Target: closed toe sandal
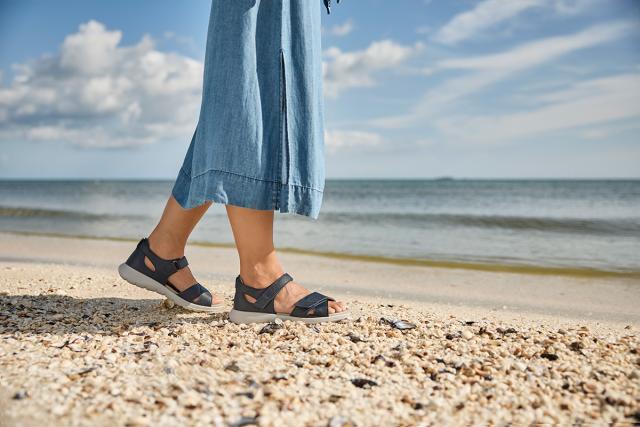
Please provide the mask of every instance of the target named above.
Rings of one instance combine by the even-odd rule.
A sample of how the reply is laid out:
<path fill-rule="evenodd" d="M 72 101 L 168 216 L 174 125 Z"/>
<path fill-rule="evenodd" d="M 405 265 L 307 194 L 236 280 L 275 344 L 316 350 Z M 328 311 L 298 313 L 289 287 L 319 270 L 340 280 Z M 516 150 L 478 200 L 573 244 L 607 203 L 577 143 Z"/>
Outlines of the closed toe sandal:
<path fill-rule="evenodd" d="M 198 282 L 182 292 L 169 282 L 168 278 L 179 270 L 186 267 L 188 263 L 186 257 L 168 260 L 160 257 L 151 250 L 147 238 L 142 238 L 136 248 L 127 261 L 119 266 L 119 275 L 128 282 L 139 287 L 159 293 L 183 308 L 194 311 L 217 313 L 225 311 L 222 304 L 213 304 L 212 294 Z M 156 271 L 150 269 L 145 262 L 145 257 L 149 259 Z"/>
<path fill-rule="evenodd" d="M 229 315 L 230 320 L 235 323 L 263 323 L 270 322 L 276 319 L 301 321 L 307 323 L 333 322 L 350 318 L 349 310 L 329 314 L 329 301 L 335 300 L 317 292 L 312 292 L 295 303 L 294 308 L 290 314 L 275 312 L 274 301 L 279 292 L 293 279 L 288 273 L 284 273 L 268 287 L 261 289 L 254 288 L 246 285 L 238 274 L 235 284 L 234 306 Z M 256 300 L 253 304 L 247 300 L 245 294 L 252 297 Z"/>

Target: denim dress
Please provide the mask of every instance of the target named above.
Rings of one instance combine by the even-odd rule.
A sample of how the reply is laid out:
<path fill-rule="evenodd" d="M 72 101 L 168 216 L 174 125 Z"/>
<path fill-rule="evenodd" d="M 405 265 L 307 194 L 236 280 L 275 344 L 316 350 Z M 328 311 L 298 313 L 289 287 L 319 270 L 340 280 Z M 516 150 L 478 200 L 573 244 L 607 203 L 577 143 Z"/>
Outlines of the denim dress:
<path fill-rule="evenodd" d="M 323 10 L 321 0 L 213 0 L 209 20 L 205 58 L 203 92 L 198 122 L 172 191 L 174 197 L 183 208 L 193 208 L 209 200 L 219 203 L 262 210 L 276 210 L 317 218 L 321 207 L 325 180 L 324 135 L 324 111 L 321 44 L 321 16 Z"/>

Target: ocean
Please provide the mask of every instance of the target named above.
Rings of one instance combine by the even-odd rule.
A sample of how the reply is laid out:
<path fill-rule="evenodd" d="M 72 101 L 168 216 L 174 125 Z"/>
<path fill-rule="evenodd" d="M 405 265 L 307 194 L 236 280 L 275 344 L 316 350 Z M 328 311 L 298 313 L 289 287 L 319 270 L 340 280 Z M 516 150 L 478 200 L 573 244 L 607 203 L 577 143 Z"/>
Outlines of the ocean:
<path fill-rule="evenodd" d="M 276 213 L 275 240 L 277 247 L 331 256 L 367 259 L 372 261 L 504 271 L 521 271 L 556 274 L 640 276 L 640 180 L 498 180 L 436 179 L 432 180 L 327 180 L 320 217 L 316 220 L 292 214 Z M 139 239 L 151 231 L 160 215 L 171 188 L 172 181 L 81 180 L 73 181 L 0 180 L 0 231 L 111 238 Z M 193 242 L 216 245 L 234 244 L 224 206 L 214 204 L 191 236 Z"/>

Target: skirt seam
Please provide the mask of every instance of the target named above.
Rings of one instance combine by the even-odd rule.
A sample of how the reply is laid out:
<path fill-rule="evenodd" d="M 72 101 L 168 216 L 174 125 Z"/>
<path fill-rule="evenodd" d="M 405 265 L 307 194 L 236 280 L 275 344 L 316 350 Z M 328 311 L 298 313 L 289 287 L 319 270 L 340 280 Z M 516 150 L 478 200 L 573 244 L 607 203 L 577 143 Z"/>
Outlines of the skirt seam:
<path fill-rule="evenodd" d="M 284 183 L 280 181 L 256 178 L 232 172 L 214 168 L 210 168 L 205 171 L 193 176 L 189 175 L 182 167 L 179 172 L 183 174 L 191 180 L 197 178 L 206 174 L 210 172 L 219 172 L 228 174 L 255 181 L 272 183 L 273 184 L 294 186 L 310 190 L 319 192 L 323 192 L 325 190 L 299 184 L 295 183 Z"/>

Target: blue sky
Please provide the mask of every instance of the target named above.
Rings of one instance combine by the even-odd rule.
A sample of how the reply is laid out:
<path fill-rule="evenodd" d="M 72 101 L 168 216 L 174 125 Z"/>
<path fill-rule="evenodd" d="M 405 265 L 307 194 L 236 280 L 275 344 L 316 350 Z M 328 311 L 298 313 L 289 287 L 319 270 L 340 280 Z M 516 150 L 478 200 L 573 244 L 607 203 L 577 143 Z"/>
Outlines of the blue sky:
<path fill-rule="evenodd" d="M 401 0 L 344 0 L 323 17 L 323 52 L 325 67 L 327 178 L 456 177 L 561 177 L 640 177 L 640 2 L 633 0 Z M 75 0 L 46 1 L 0 0 L 0 178 L 175 178 L 197 120 L 210 0 L 169 1 Z"/>

